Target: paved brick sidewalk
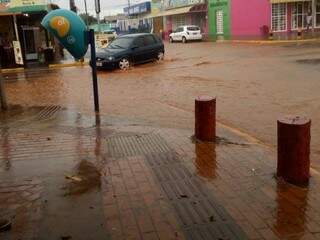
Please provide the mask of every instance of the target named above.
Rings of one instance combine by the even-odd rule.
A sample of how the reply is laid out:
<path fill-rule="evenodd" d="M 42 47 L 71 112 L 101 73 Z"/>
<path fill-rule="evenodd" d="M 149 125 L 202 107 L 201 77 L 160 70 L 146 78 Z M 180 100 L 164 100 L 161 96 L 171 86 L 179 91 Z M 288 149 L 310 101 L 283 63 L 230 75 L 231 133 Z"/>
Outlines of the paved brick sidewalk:
<path fill-rule="evenodd" d="M 100 127 L 96 127 L 94 118 L 63 110 L 50 108 L 55 114 L 26 114 L 1 124 L 0 179 L 0 198 L 6 201 L 0 201 L 0 214 L 14 215 L 12 231 L 3 233 L 9 239 L 20 239 L 16 235 L 29 236 L 21 239 L 40 239 L 41 221 L 51 217 L 42 209 L 47 205 L 54 204 L 47 193 L 50 189 L 48 175 L 53 179 L 59 178 L 59 188 L 70 184 L 63 176 L 85 159 L 101 173 L 101 184 L 100 189 L 90 185 L 80 188 L 81 192 L 78 197 L 56 197 L 61 202 L 73 200 L 72 210 L 79 214 L 92 211 L 95 206 L 83 208 L 79 199 L 97 191 L 93 198 L 102 209 L 103 223 L 99 217 L 89 219 L 85 225 L 76 219 L 67 223 L 71 225 L 70 231 L 75 230 L 84 234 L 88 232 L 88 225 L 106 229 L 105 237 L 98 236 L 92 231 L 91 239 L 320 239 L 320 195 L 318 190 L 320 185 L 319 174 L 313 170 L 310 186 L 304 189 L 295 187 L 275 179 L 274 175 L 276 163 L 274 150 L 257 144 L 222 128 L 218 129 L 218 138 L 216 144 L 197 143 L 192 140 L 192 131 L 177 129 L 161 129 L 110 117 L 102 117 Z M 54 237 L 71 234 L 63 227 L 64 232 L 53 232 Z M 29 213 L 28 217 L 20 216 L 21 212 Z M 90 175 L 80 176 L 84 179 L 90 179 Z M 71 239 L 90 239 L 76 236 Z M 63 229 L 56 222 L 57 231 Z M 48 235 L 46 239 L 56 239 Z M 65 192 L 65 186 L 60 192 Z M 57 218 L 60 222 L 65 220 Z"/>

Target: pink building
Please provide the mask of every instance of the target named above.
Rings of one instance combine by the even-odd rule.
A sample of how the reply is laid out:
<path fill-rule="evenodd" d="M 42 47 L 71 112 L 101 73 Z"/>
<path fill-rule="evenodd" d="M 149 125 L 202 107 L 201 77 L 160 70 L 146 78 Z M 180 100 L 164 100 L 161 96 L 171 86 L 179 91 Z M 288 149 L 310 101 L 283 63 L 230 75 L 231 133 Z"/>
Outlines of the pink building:
<path fill-rule="evenodd" d="M 268 30 L 270 28 L 271 16 L 271 5 L 269 0 L 232 0 L 231 9 L 231 22 L 230 20 L 231 28 L 231 33 L 232 37 L 237 39 L 246 38 L 258 38 L 263 37 L 266 33 L 265 34 L 266 27 L 263 26 L 268 26 Z"/>
<path fill-rule="evenodd" d="M 209 33 L 211 38 L 240 39 L 257 39 L 268 38 L 269 32 L 273 33 L 274 38 L 296 38 L 302 31 L 302 35 L 309 36 L 312 28 L 317 32 L 320 28 L 320 0 L 209 0 L 208 12 L 209 20 Z"/>

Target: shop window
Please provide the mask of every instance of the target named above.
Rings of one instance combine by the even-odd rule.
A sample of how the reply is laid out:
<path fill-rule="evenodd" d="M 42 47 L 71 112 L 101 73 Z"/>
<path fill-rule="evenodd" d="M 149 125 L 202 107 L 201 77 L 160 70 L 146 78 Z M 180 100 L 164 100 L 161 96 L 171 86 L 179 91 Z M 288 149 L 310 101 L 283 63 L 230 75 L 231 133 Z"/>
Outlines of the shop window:
<path fill-rule="evenodd" d="M 297 3 L 292 3 L 292 29 L 306 28 L 307 26 L 307 18 L 308 12 L 312 12 L 311 6 L 311 2 L 295 2 Z"/>
<path fill-rule="evenodd" d="M 275 31 L 285 31 L 287 28 L 287 7 L 286 3 L 275 3 L 277 4 L 272 4 L 272 30 Z"/>
<path fill-rule="evenodd" d="M 185 15 L 177 15 L 173 17 L 173 29 L 175 29 L 181 26 L 187 25 L 187 20 Z"/>

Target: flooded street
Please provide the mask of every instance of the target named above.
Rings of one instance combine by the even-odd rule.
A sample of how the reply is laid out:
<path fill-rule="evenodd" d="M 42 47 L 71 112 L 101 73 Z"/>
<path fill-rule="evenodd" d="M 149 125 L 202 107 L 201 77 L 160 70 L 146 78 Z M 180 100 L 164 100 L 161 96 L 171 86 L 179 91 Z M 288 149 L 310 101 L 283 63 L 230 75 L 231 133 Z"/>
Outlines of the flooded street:
<path fill-rule="evenodd" d="M 99 73 L 99 84 L 101 108 L 101 114 L 108 116 L 120 116 L 129 119 L 139 119 L 149 125 L 193 129 L 193 121 L 194 98 L 199 95 L 216 95 L 218 99 L 217 108 L 219 122 L 227 127 L 258 139 L 267 145 L 276 146 L 276 121 L 280 116 L 288 114 L 299 115 L 306 115 L 312 119 L 312 160 L 314 165 L 318 165 L 320 153 L 318 147 L 320 143 L 320 113 L 318 88 L 320 87 L 319 74 L 320 47 L 316 44 L 289 45 L 283 46 L 238 45 L 203 43 L 184 44 L 166 44 L 166 57 L 164 62 L 137 66 L 127 72 L 116 71 Z M 92 87 L 89 67 L 69 68 L 33 71 L 22 73 L 7 74 L 8 100 L 10 104 L 24 106 L 42 106 L 55 105 L 85 113 L 92 113 L 93 106 Z"/>

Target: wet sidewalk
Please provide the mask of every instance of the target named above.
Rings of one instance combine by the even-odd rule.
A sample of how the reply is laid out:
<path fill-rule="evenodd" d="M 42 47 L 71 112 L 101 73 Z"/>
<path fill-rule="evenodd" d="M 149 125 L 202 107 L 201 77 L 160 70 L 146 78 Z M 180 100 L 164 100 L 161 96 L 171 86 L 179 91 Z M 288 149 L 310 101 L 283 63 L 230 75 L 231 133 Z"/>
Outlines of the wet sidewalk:
<path fill-rule="evenodd" d="M 223 128 L 218 128 L 218 137 L 215 144 L 195 142 L 192 137 L 193 132 L 189 130 L 151 127 L 144 122 L 124 119 L 112 116 L 102 116 L 98 118 L 62 108 L 58 106 L 17 108 L 8 115 L 1 115 L 0 129 L 1 133 L 0 148 L 0 216 L 12 221 L 12 230 L 0 233 L 0 239 L 192 239 L 320 239 L 320 195 L 318 190 L 320 186 L 320 174 L 313 170 L 309 188 L 298 188 L 275 179 L 276 155 L 274 150 Z"/>

